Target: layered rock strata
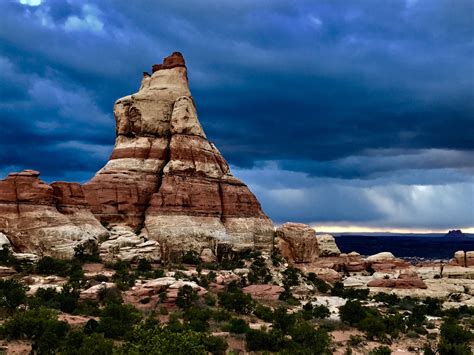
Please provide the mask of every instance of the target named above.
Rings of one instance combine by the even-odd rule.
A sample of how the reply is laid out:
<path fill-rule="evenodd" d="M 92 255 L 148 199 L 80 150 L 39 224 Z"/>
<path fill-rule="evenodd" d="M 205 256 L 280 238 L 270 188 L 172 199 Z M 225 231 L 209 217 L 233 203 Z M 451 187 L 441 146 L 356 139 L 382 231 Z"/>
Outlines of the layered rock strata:
<path fill-rule="evenodd" d="M 341 254 L 339 249 L 336 244 L 333 236 L 328 234 L 316 235 L 316 231 L 311 227 L 307 225 L 299 223 L 286 223 L 277 228 L 276 235 L 278 238 L 278 246 L 283 256 L 289 260 L 296 263 L 312 263 L 320 257 L 338 256 Z"/>
<path fill-rule="evenodd" d="M 61 258 L 73 257 L 75 247 L 80 244 L 95 243 L 98 239 L 107 235 L 106 231 L 88 208 L 81 185 L 73 183 L 57 183 L 49 185 L 39 180 L 39 172 L 28 170 L 18 173 L 10 173 L 6 179 L 0 181 L 0 230 L 8 239 L 14 251 L 24 253 L 33 253 L 39 255 L 50 255 Z"/>
<path fill-rule="evenodd" d="M 145 73 L 139 92 L 120 99 L 116 102 L 114 110 L 117 127 L 117 137 L 114 150 L 109 161 L 84 188 L 93 212 L 103 223 L 128 225 L 146 237 L 160 242 L 163 260 L 174 259 L 186 249 L 191 249 L 200 253 L 204 247 L 216 251 L 220 248 L 238 250 L 248 248 L 270 249 L 272 245 L 273 225 L 262 211 L 259 203 L 244 183 L 231 175 L 228 164 L 214 145 L 209 142 L 198 120 L 196 108 L 189 89 L 185 63 L 181 53 L 173 53 L 163 64 L 153 66 L 153 75 Z"/>
<path fill-rule="evenodd" d="M 132 258 L 142 254 L 153 260 L 161 258 L 166 260 L 179 258 L 184 251 L 193 250 L 200 254 L 204 250 L 219 254 L 253 248 L 268 250 L 272 248 L 273 236 L 273 225 L 263 212 L 258 201 L 245 184 L 231 175 L 228 164 L 217 149 L 207 138 L 198 120 L 196 108 L 189 89 L 186 65 L 182 54 L 175 52 L 160 64 L 154 65 L 152 74 L 144 73 L 139 91 L 116 101 L 114 108 L 116 124 L 116 140 L 114 149 L 107 164 L 85 185 L 61 182 L 48 185 L 38 180 L 39 173 L 31 171 L 11 175 L 0 183 L 0 229 L 18 250 L 66 257 L 71 254 L 73 245 L 88 239 L 96 240 L 107 235 L 109 230 L 125 229 L 136 235 L 127 242 L 111 234 L 113 240 L 101 247 L 101 253 L 113 258 L 117 255 Z"/>

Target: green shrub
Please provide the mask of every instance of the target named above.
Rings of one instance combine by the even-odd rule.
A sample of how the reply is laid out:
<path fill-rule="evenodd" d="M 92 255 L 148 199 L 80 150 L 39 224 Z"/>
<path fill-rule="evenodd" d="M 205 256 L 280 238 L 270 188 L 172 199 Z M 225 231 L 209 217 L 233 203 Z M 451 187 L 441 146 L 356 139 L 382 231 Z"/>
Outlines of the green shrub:
<path fill-rule="evenodd" d="M 61 353 L 72 355 L 108 355 L 113 353 L 114 346 L 112 341 L 104 338 L 102 334 L 93 333 L 88 336 L 85 332 L 79 331 L 75 331 L 69 333 L 67 338 L 64 344 L 61 348 Z"/>
<path fill-rule="evenodd" d="M 272 265 L 276 267 L 277 267 L 284 263 L 285 261 L 281 254 L 279 249 L 274 247 L 271 253 L 271 257 Z"/>
<path fill-rule="evenodd" d="M 199 254 L 195 251 L 191 250 L 189 251 L 188 251 L 183 255 L 182 260 L 183 263 L 192 265 L 196 265 L 200 264 L 200 259 Z"/>
<path fill-rule="evenodd" d="M 315 318 L 319 319 L 323 319 L 328 317 L 330 316 L 330 312 L 328 308 L 326 306 L 322 305 L 312 305 L 311 302 L 307 302 L 303 307 L 302 314 L 304 319 L 309 320 Z"/>
<path fill-rule="evenodd" d="M 15 280 L 9 279 L 1 280 L 0 281 L 0 306 L 9 310 L 14 310 L 20 305 L 25 303 L 27 299 L 26 296 L 26 292 L 28 288 L 23 285 L 19 282 Z"/>
<path fill-rule="evenodd" d="M 11 250 L 10 246 L 4 244 L 0 250 L 0 265 L 7 266 L 14 266 L 17 264 L 17 260 L 15 259 Z"/>
<path fill-rule="evenodd" d="M 211 317 L 212 312 L 208 309 L 204 308 L 193 307 L 185 310 L 183 317 L 187 322 L 187 326 L 191 329 L 198 332 L 204 332 L 208 331 L 209 327 L 209 323 L 208 322 Z"/>
<path fill-rule="evenodd" d="M 211 306 L 215 306 L 216 302 L 217 301 L 215 296 L 214 295 L 210 293 L 206 293 L 204 296 L 204 300 L 206 304 L 206 305 Z"/>
<path fill-rule="evenodd" d="M 242 292 L 242 290 L 238 289 L 234 289 L 230 292 L 229 290 L 222 292 L 218 295 L 219 299 L 219 305 L 228 310 L 234 311 L 241 314 L 250 314 L 255 308 L 255 304 L 251 296 Z"/>
<path fill-rule="evenodd" d="M 112 278 L 113 282 L 117 285 L 118 289 L 122 290 L 126 290 L 134 285 L 137 277 L 134 273 L 130 273 L 131 266 L 128 262 L 122 261 L 118 261 L 112 266 L 116 271 Z"/>
<path fill-rule="evenodd" d="M 240 318 L 231 318 L 224 328 L 225 331 L 228 331 L 232 333 L 241 334 L 245 333 L 250 329 L 246 321 Z"/>
<path fill-rule="evenodd" d="M 322 293 L 326 293 L 328 292 L 330 288 L 328 284 L 324 281 L 318 278 L 316 274 L 313 272 L 311 272 L 307 275 L 306 279 L 314 285 L 315 285 L 318 291 Z"/>
<path fill-rule="evenodd" d="M 246 334 L 246 342 L 247 350 L 252 351 L 269 351 L 274 352 L 279 351 L 286 347 L 287 343 L 283 333 L 279 330 L 273 329 L 267 332 L 263 330 L 258 330 L 250 329 Z"/>
<path fill-rule="evenodd" d="M 360 337 L 362 336 L 354 335 L 350 335 L 349 342 L 348 340 L 348 345 L 353 346 L 357 346 L 361 345 L 364 341 L 364 338 Z"/>
<path fill-rule="evenodd" d="M 358 328 L 363 331 L 364 331 L 368 339 L 372 340 L 377 339 L 381 340 L 385 338 L 387 329 L 383 320 L 380 315 L 375 315 L 371 313 L 368 313 L 365 318 L 362 319 L 358 324 Z"/>
<path fill-rule="evenodd" d="M 132 329 L 132 326 L 140 321 L 141 317 L 141 313 L 132 306 L 114 303 L 109 304 L 102 310 L 99 323 L 98 331 L 103 333 L 108 338 L 121 338 Z"/>
<path fill-rule="evenodd" d="M 253 313 L 255 316 L 261 319 L 266 322 L 272 322 L 273 320 L 273 312 L 271 308 L 260 304 L 257 304 Z"/>
<path fill-rule="evenodd" d="M 334 296 L 338 296 L 342 298 L 353 299 L 366 300 L 368 297 L 369 293 L 369 289 L 362 289 L 344 288 L 344 286 L 341 282 L 337 282 L 333 287 L 331 290 L 331 294 Z"/>
<path fill-rule="evenodd" d="M 375 301 L 384 303 L 391 306 L 396 305 L 400 302 L 400 298 L 397 295 L 393 294 L 381 293 L 377 293 L 377 294 L 373 296 L 373 298 Z"/>
<path fill-rule="evenodd" d="M 214 337 L 204 333 L 200 333 L 187 329 L 180 328 L 176 332 L 170 327 L 161 327 L 156 325 L 152 327 L 141 326 L 137 328 L 130 334 L 129 341 L 124 344 L 117 354 L 144 354 L 157 355 L 180 354 L 200 354 L 204 355 L 209 352 L 217 354 L 223 354 L 227 346 L 224 340 L 220 338 Z"/>
<path fill-rule="evenodd" d="M 187 308 L 191 307 L 198 298 L 197 292 L 190 286 L 189 285 L 185 285 L 178 290 L 178 295 L 176 301 L 176 305 L 181 308 Z"/>
<path fill-rule="evenodd" d="M 70 284 L 66 284 L 60 292 L 57 292 L 54 288 L 49 288 L 45 289 L 41 288 L 36 292 L 35 297 L 30 300 L 30 305 L 34 307 L 43 306 L 50 308 L 60 309 L 61 311 L 69 313 L 73 313 L 76 309 L 78 305 L 79 297 L 79 291 L 75 290 Z"/>
<path fill-rule="evenodd" d="M 152 267 L 150 261 L 146 259 L 142 258 L 140 259 L 139 260 L 136 269 L 139 273 L 146 273 L 152 271 Z"/>
<path fill-rule="evenodd" d="M 261 257 L 257 257 L 252 263 L 250 267 L 250 271 L 248 275 L 248 281 L 253 284 L 266 284 L 272 282 L 272 277 L 270 271 L 267 266 L 264 259 Z"/>
<path fill-rule="evenodd" d="M 11 339 L 24 339 L 33 340 L 33 353 L 54 353 L 54 350 L 58 348 L 69 331 L 69 327 L 66 322 L 58 321 L 55 313 L 50 310 L 43 308 L 38 308 L 21 312 L 17 312 L 13 317 L 5 322 L 1 329 L 2 336 Z"/>
<path fill-rule="evenodd" d="M 35 270 L 38 274 L 47 275 L 56 275 L 64 277 L 68 276 L 70 269 L 70 261 L 57 259 L 48 256 L 44 256 L 37 262 Z"/>
<path fill-rule="evenodd" d="M 81 263 L 90 262 L 97 263 L 101 262 L 101 260 L 98 245 L 95 243 L 88 243 L 88 245 L 83 244 L 77 245 L 74 249 L 74 258 L 81 262 Z"/>
<path fill-rule="evenodd" d="M 350 300 L 344 305 L 339 308 L 340 316 L 341 320 L 346 323 L 350 325 L 356 325 L 366 317 L 367 313 L 367 309 L 357 300 Z"/>
<path fill-rule="evenodd" d="M 441 355 L 465 355 L 472 354 L 471 349 L 469 343 L 474 337 L 473 333 L 469 330 L 463 328 L 462 326 L 458 325 L 455 319 L 447 318 L 443 323 L 441 327 L 440 338 L 438 346 L 438 353 Z"/>
<path fill-rule="evenodd" d="M 291 266 L 290 266 L 282 272 L 283 278 L 283 284 L 285 287 L 289 287 L 299 285 L 299 270 Z"/>
<path fill-rule="evenodd" d="M 290 314 L 288 313 L 286 308 L 282 307 L 279 307 L 274 311 L 273 316 L 273 328 L 281 330 L 283 333 L 287 334 L 289 330 L 295 323 L 296 319 L 295 314 Z"/>
<path fill-rule="evenodd" d="M 289 348 L 292 349 L 291 353 L 305 353 L 309 348 L 313 354 L 324 354 L 329 353 L 330 337 L 327 331 L 323 328 L 315 329 L 309 322 L 301 321 L 303 322 L 298 322 L 291 328 L 290 333 L 292 340 L 293 341 L 289 344 Z"/>

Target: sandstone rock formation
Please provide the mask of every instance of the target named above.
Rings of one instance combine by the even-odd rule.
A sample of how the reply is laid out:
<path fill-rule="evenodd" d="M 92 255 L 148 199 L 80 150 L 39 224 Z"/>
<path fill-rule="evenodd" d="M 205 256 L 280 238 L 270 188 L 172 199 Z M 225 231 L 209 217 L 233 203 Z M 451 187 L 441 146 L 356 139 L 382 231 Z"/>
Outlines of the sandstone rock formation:
<path fill-rule="evenodd" d="M 315 230 L 309 226 L 299 223 L 286 223 L 276 229 L 276 236 L 279 238 L 278 245 L 283 256 L 288 259 L 296 263 L 308 263 L 314 261 L 319 255 L 318 241 Z"/>
<path fill-rule="evenodd" d="M 74 249 L 77 245 L 92 242 L 108 234 L 105 229 L 88 209 L 81 185 L 74 183 L 56 183 L 49 185 L 42 182 L 39 178 L 39 172 L 26 170 L 20 173 L 10 173 L 6 179 L 0 181 L 0 230 L 9 240 L 14 251 L 25 253 L 34 253 L 38 255 L 50 255 L 62 258 L 73 257 Z"/>
<path fill-rule="evenodd" d="M 316 231 L 311 227 L 307 225 L 299 223 L 286 223 L 276 229 L 276 235 L 278 238 L 278 246 L 283 256 L 289 260 L 296 263 L 310 263 L 314 261 L 319 257 L 336 256 L 340 255 L 340 251 L 336 244 L 333 236 L 328 234 L 316 235 Z"/>
<path fill-rule="evenodd" d="M 187 70 L 183 56 L 176 51 L 161 64 L 154 65 L 152 74 L 145 73 L 138 92 L 120 99 L 115 103 L 116 135 L 115 147 L 107 164 L 85 185 L 61 182 L 49 185 L 39 181 L 39 172 L 29 171 L 10 175 L 0 183 L 0 232 L 5 234 L 16 251 L 53 255 L 57 257 L 70 257 L 76 244 L 107 238 L 108 230 L 119 227 L 129 228 L 132 234 L 128 243 L 122 239 L 108 242 L 100 249 L 103 255 L 114 251 L 112 258 L 116 256 L 132 259 L 144 254 L 155 260 L 159 257 L 163 260 L 180 258 L 183 252 L 191 249 L 199 254 L 206 248 L 204 257 L 212 261 L 208 249 L 215 254 L 252 248 L 271 250 L 273 241 L 273 225 L 261 209 L 260 204 L 244 183 L 231 175 L 228 164 L 217 149 L 207 138 L 198 120 L 196 108 L 188 86 Z M 135 247 L 143 249 L 135 253 Z"/>
<path fill-rule="evenodd" d="M 160 243 L 163 260 L 173 259 L 181 254 L 184 249 L 192 249 L 199 253 L 205 248 L 216 250 L 221 247 L 237 250 L 255 247 L 265 249 L 271 249 L 273 234 L 273 226 L 263 212 L 256 198 L 242 182 L 231 175 L 228 165 L 215 146 L 209 142 L 198 120 L 195 106 L 189 89 L 186 68 L 182 55 L 175 52 L 160 65 L 154 65 L 152 75 L 145 74 L 139 92 L 120 99 L 116 102 L 114 110 L 117 126 L 116 145 L 109 161 L 84 188 L 92 210 L 103 223 L 127 225 L 142 233 L 146 238 L 156 240 Z"/>
<path fill-rule="evenodd" d="M 317 236 L 319 251 L 319 256 L 339 256 L 341 253 L 335 241 L 335 237 L 329 234 L 322 234 Z"/>

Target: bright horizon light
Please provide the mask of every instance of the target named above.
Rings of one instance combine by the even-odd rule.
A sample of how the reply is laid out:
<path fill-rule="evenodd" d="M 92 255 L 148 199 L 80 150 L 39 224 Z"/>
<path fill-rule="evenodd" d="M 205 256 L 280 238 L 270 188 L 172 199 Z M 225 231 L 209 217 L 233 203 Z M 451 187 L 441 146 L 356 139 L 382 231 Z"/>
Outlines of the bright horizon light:
<path fill-rule="evenodd" d="M 366 226 L 348 225 L 327 225 L 311 224 L 314 229 L 318 232 L 341 233 L 375 233 L 379 232 L 384 233 L 396 233 L 405 234 L 409 233 L 418 234 L 439 233 L 443 234 L 449 231 L 446 229 L 437 229 L 415 228 L 401 228 L 379 227 Z M 474 227 L 458 228 L 450 228 L 452 229 L 460 229 L 464 233 L 474 233 Z"/>

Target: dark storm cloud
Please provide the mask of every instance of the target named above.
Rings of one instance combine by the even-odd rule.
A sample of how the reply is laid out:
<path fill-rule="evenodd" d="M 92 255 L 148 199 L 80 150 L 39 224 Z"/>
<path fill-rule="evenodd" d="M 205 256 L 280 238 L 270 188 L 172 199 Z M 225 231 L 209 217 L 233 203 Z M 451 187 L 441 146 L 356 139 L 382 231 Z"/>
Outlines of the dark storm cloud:
<path fill-rule="evenodd" d="M 304 173 L 311 178 L 322 177 L 346 180 L 361 179 L 377 184 L 389 176 L 392 185 L 465 183 L 473 173 L 474 125 L 474 3 L 469 0 L 426 0 L 302 1 L 143 1 L 107 0 L 102 1 L 8 0 L 0 3 L 2 18 L 0 25 L 0 92 L 2 99 L 0 106 L 0 172 L 6 173 L 9 167 L 39 169 L 47 179 L 68 178 L 85 181 L 104 163 L 112 148 L 114 137 L 113 103 L 118 98 L 137 90 L 142 72 L 174 50 L 182 51 L 187 61 L 191 87 L 204 128 L 232 165 L 239 169 L 259 168 L 271 162 L 281 171 Z M 384 215 L 380 210 L 367 208 L 366 218 Z M 364 219 L 362 215 L 345 216 L 331 209 L 327 210 L 345 219 Z M 329 205 L 332 197 L 329 192 L 324 200 Z M 351 199 L 356 207 L 359 196 Z"/>

